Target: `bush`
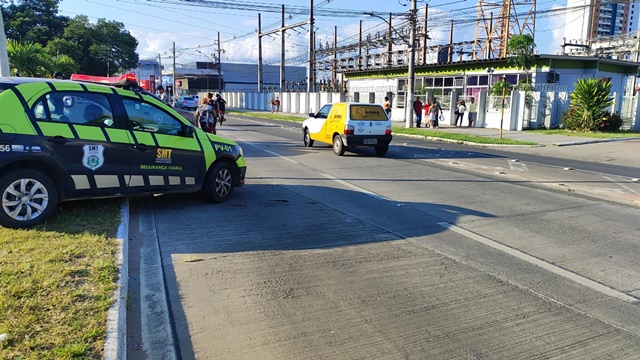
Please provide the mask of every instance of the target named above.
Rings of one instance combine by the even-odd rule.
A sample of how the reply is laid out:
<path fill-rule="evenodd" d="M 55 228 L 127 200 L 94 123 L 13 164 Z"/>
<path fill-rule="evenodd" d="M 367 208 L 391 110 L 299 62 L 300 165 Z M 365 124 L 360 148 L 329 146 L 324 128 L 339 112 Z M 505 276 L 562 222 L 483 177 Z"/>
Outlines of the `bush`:
<path fill-rule="evenodd" d="M 599 128 L 600 131 L 617 131 L 622 127 L 623 123 L 623 121 L 619 114 L 611 114 L 606 120 L 602 122 Z"/>
<path fill-rule="evenodd" d="M 570 130 L 587 131 L 594 131 L 599 130 L 602 124 L 609 119 L 610 116 L 607 110 L 613 103 L 613 99 L 611 96 L 611 87 L 612 85 L 610 81 L 604 81 L 594 78 L 588 78 L 586 79 L 580 79 L 576 82 L 575 89 L 571 94 L 570 99 L 571 104 L 568 110 L 563 116 L 562 121 L 566 128 Z"/>

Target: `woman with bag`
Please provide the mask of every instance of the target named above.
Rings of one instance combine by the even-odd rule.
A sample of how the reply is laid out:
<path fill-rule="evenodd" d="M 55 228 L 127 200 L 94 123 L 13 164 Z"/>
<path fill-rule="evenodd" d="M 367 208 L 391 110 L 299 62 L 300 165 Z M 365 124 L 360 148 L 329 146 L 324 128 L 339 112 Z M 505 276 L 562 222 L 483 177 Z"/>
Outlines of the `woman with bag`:
<path fill-rule="evenodd" d="M 462 126 L 463 118 L 464 114 L 466 111 L 466 106 L 465 102 L 462 100 L 457 103 L 457 106 L 455 112 L 456 117 L 455 120 L 454 126 L 457 127 L 459 122 L 461 128 Z"/>
<path fill-rule="evenodd" d="M 216 124 L 214 120 L 214 110 L 208 99 L 204 97 L 201 102 L 196 111 L 195 117 L 200 126 L 203 131 L 212 133 L 216 135 Z"/>

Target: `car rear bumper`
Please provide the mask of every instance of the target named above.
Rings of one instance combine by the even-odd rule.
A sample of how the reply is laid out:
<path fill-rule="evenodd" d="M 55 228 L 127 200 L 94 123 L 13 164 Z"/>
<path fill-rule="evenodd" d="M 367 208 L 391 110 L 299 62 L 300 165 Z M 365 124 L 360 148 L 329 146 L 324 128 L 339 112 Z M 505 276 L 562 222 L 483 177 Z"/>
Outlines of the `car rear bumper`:
<path fill-rule="evenodd" d="M 342 139 L 345 146 L 354 147 L 363 147 L 388 146 L 392 139 L 392 135 L 342 135 Z"/>

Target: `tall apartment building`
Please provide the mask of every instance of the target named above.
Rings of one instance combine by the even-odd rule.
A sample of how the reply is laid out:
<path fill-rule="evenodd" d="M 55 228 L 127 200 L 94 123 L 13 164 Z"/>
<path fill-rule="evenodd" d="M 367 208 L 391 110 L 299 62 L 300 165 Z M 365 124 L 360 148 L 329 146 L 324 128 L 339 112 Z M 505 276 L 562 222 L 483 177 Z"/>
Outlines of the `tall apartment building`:
<path fill-rule="evenodd" d="M 638 2 L 629 0 L 567 0 L 567 11 L 565 17 L 565 38 L 568 40 L 583 40 L 594 39 L 600 37 L 624 34 L 634 32 L 638 29 L 638 11 L 640 11 L 640 5 Z"/>

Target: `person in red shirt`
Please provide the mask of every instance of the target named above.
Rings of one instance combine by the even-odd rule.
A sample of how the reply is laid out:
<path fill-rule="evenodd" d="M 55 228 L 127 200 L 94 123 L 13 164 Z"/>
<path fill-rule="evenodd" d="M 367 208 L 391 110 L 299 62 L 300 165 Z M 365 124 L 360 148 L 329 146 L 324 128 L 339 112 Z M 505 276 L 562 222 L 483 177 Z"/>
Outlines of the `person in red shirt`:
<path fill-rule="evenodd" d="M 421 123 L 422 119 L 422 104 L 420 100 L 420 97 L 416 97 L 416 99 L 413 104 L 413 108 L 415 116 L 416 122 L 416 127 L 420 128 Z"/>
<path fill-rule="evenodd" d="M 429 100 L 427 99 L 425 99 L 425 103 L 423 104 L 423 108 L 425 116 L 426 116 L 425 121 L 425 127 L 430 127 L 429 122 L 429 118 L 428 118 L 431 105 Z"/>

